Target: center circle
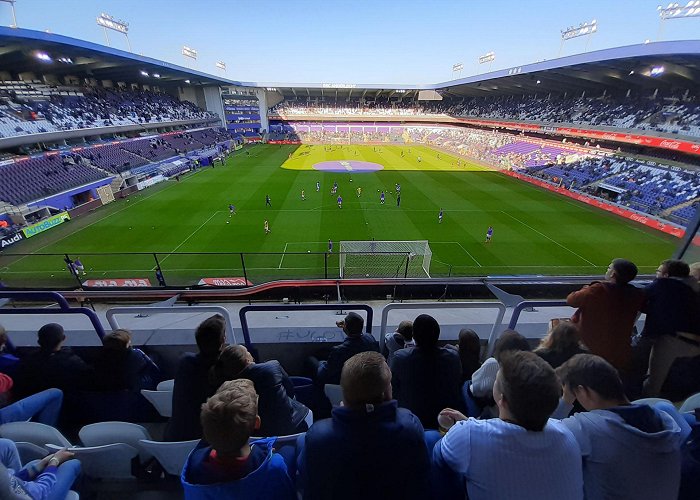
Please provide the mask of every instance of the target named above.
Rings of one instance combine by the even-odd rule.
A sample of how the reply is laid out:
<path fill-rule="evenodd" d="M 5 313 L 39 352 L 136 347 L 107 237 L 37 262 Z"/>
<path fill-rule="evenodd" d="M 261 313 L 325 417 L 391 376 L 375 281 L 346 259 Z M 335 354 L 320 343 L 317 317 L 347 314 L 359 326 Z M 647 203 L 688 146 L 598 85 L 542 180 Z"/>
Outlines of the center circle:
<path fill-rule="evenodd" d="M 365 173 L 374 172 L 384 169 L 383 165 L 377 163 L 353 160 L 336 160 L 332 161 L 325 161 L 314 164 L 313 169 L 326 172 L 341 173 Z"/>

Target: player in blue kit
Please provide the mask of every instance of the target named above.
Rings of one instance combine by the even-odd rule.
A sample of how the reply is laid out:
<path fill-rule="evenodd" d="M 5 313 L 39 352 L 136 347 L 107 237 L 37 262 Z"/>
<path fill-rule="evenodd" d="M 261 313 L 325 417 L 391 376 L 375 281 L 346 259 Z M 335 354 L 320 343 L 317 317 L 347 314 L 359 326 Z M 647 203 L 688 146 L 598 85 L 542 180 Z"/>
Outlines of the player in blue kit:
<path fill-rule="evenodd" d="M 493 235 L 493 227 L 491 226 L 489 226 L 487 230 L 486 237 L 485 243 L 490 243 L 491 240 Z"/>
<path fill-rule="evenodd" d="M 342 196 L 339 195 L 337 199 L 338 207 L 342 209 L 342 200 L 343 202 Z"/>
<path fill-rule="evenodd" d="M 385 195 L 384 191 L 381 191 L 380 198 L 380 202 L 381 204 L 385 204 Z"/>
<path fill-rule="evenodd" d="M 439 223 L 442 223 L 444 213 L 442 208 L 441 207 L 438 216 Z"/>

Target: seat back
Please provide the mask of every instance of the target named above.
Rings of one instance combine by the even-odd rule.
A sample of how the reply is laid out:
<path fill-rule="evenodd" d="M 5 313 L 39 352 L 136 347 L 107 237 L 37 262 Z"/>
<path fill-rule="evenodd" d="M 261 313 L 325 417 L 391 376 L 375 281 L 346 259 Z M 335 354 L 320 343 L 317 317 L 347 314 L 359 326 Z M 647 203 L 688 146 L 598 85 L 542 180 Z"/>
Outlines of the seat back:
<path fill-rule="evenodd" d="M 673 403 L 667 399 L 650 397 L 651 398 L 644 398 L 633 401 L 632 400 L 632 404 L 645 404 L 650 406 L 654 406 L 657 403 L 661 402 L 665 402 L 671 404 Z"/>
<path fill-rule="evenodd" d="M 36 422 L 10 422 L 0 426 L 0 436 L 16 442 L 22 441 L 34 444 L 43 448 L 46 444 L 56 445 L 60 447 L 69 447 L 73 445 L 56 429 L 48 425 Z"/>
<path fill-rule="evenodd" d="M 141 390 L 141 394 L 150 402 L 161 416 L 168 418 L 172 416 L 172 391 L 161 391 Z"/>
<path fill-rule="evenodd" d="M 690 412 L 700 407 L 700 393 L 696 393 L 696 394 L 689 396 L 684 402 L 681 406 L 679 410 L 680 413 Z"/>
<path fill-rule="evenodd" d="M 181 473 L 187 458 L 191 452 L 198 444 L 199 440 L 172 442 L 160 442 L 142 439 L 140 442 L 142 449 L 146 450 L 153 455 L 167 473 L 178 477 Z"/>
<path fill-rule="evenodd" d="M 19 454 L 21 463 L 25 465 L 34 460 L 40 460 L 48 455 L 48 449 L 42 446 L 37 445 L 29 442 L 23 442 L 15 442 L 15 444 Z"/>
<path fill-rule="evenodd" d="M 132 470 L 132 459 L 138 455 L 138 450 L 130 445 L 120 443 L 116 443 L 102 446 L 88 447 L 71 447 L 66 450 L 75 454 L 74 458 L 80 460 L 83 474 L 93 479 L 133 479 Z M 46 446 L 53 452 L 59 451 L 62 447 L 51 445 Z"/>
<path fill-rule="evenodd" d="M 140 447 L 139 441 L 143 439 L 150 440 L 151 436 L 143 426 L 136 424 L 125 422 L 100 422 L 82 427 L 79 432 L 79 436 L 81 441 L 84 446 L 91 447 L 100 446 L 117 443 L 122 443 L 127 444 L 139 450 L 139 455 L 142 463 L 151 458 L 151 454 Z"/>
<path fill-rule="evenodd" d="M 156 389 L 159 391 L 171 391 L 171 393 L 174 389 L 174 379 L 168 379 L 170 380 L 166 380 L 162 381 L 158 384 Z"/>
<path fill-rule="evenodd" d="M 332 384 L 325 384 L 324 388 L 324 392 L 326 396 L 329 400 L 334 408 L 341 406 L 343 397 L 342 389 L 340 385 Z"/>

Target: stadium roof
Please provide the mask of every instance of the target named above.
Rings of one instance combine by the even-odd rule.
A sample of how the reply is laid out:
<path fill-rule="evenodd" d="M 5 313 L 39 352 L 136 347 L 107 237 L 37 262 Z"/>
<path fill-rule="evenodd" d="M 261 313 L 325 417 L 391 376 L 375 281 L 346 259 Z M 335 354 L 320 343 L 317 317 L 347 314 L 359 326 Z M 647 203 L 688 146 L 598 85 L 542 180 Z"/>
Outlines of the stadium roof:
<path fill-rule="evenodd" d="M 356 96 L 364 93 L 371 95 L 402 93 L 409 97 L 416 96 L 420 90 L 437 90 L 441 93 L 459 96 L 476 96 L 526 94 L 537 92 L 588 91 L 600 92 L 604 90 L 637 88 L 648 89 L 693 88 L 700 79 L 700 40 L 647 43 L 601 50 L 518 66 L 441 83 L 421 85 L 355 84 L 332 83 L 300 84 L 246 82 L 242 84 L 252 86 L 274 88 L 286 96 L 299 95 L 321 95 Z"/>
<path fill-rule="evenodd" d="M 15 73 L 31 72 L 38 74 L 49 73 L 59 76 L 70 75 L 81 76 L 85 74 L 97 79 L 149 84 L 162 86 L 175 85 L 185 85 L 185 80 L 189 80 L 194 85 L 239 85 L 239 82 L 125 51 L 65 36 L 33 30 L 0 27 L 0 69 L 7 69 Z M 38 54 L 46 54 L 50 60 L 37 58 Z M 161 75 L 158 79 L 151 77 L 155 73 Z M 148 73 L 149 77 L 144 76 L 141 71 Z M 67 62 L 58 62 L 62 58 Z"/>

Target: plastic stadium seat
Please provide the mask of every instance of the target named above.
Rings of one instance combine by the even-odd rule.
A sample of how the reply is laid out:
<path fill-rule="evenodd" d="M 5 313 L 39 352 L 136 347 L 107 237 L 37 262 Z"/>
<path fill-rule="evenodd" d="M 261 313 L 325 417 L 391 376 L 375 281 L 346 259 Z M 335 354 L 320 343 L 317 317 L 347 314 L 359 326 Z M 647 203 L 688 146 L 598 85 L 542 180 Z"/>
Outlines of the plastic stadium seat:
<path fill-rule="evenodd" d="M 15 442 L 16 447 L 20 456 L 20 462 L 24 465 L 34 460 L 40 460 L 47 456 L 49 453 L 47 448 L 28 442 L 21 442 Z"/>
<path fill-rule="evenodd" d="M 138 455 L 138 450 L 130 445 L 119 443 L 109 445 L 90 447 L 70 447 L 66 450 L 75 454 L 75 458 L 80 460 L 83 474 L 93 479 L 131 479 L 135 477 L 132 474 L 132 459 Z M 60 451 L 63 447 L 52 445 L 46 446 L 53 452 Z"/>
<path fill-rule="evenodd" d="M 654 406 L 657 403 L 661 402 L 665 402 L 671 404 L 673 404 L 668 399 L 660 398 L 643 398 L 633 401 L 632 400 L 632 404 L 646 404 L 650 406 Z"/>
<path fill-rule="evenodd" d="M 684 401 L 679 410 L 680 413 L 690 412 L 700 407 L 700 393 L 697 393 L 690 396 Z"/>
<path fill-rule="evenodd" d="M 159 391 L 171 391 L 171 393 L 174 389 L 174 379 L 168 379 L 170 380 L 165 380 L 161 382 L 158 384 L 156 389 Z"/>
<path fill-rule="evenodd" d="M 79 500 L 80 497 L 79 496 L 77 492 L 70 490 L 72 491 L 69 491 L 65 499 L 66 500 Z"/>
<path fill-rule="evenodd" d="M 145 462 L 153 456 L 146 450 L 141 448 L 140 444 L 140 440 L 152 440 L 151 436 L 143 426 L 137 424 L 125 422 L 101 422 L 84 426 L 80 429 L 79 434 L 80 439 L 83 445 L 91 447 L 99 446 L 117 443 L 127 444 L 139 450 L 140 459 L 143 464 Z"/>
<path fill-rule="evenodd" d="M 160 415 L 168 418 L 172 416 L 172 391 L 161 391 L 141 390 L 141 394 L 152 404 Z"/>
<path fill-rule="evenodd" d="M 71 447 L 72 445 L 58 430 L 51 426 L 35 422 L 11 422 L 0 426 L 0 436 L 16 442 L 26 442 L 34 444 L 40 447 L 43 447 L 48 444 L 55 445 L 59 447 Z"/>
<path fill-rule="evenodd" d="M 200 440 L 183 441 L 177 442 L 161 442 L 142 439 L 140 442 L 140 447 L 152 454 L 168 474 L 179 476 L 182 470 L 186 460 L 190 453 L 196 446 Z"/>
<path fill-rule="evenodd" d="M 325 384 L 324 388 L 324 392 L 326 396 L 329 400 L 334 408 L 341 406 L 343 396 L 342 389 L 340 385 L 332 384 Z"/>

